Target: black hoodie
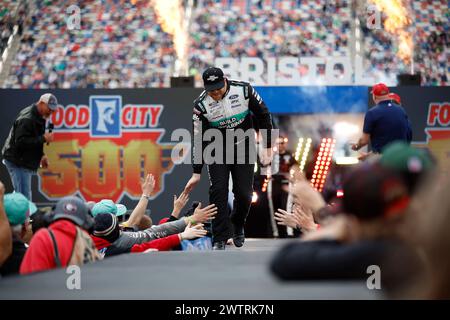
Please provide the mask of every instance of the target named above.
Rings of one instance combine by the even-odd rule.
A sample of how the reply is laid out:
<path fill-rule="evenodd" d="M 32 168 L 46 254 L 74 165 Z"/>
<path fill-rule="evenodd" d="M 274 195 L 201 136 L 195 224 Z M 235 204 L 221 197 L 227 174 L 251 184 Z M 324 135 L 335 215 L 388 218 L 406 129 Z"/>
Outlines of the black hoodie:
<path fill-rule="evenodd" d="M 43 148 L 45 141 L 44 137 L 46 120 L 38 113 L 37 106 L 38 105 L 34 104 L 22 110 L 12 126 L 11 130 L 2 150 L 3 158 L 13 163 L 17 166 L 36 171 L 39 167 L 42 156 L 44 155 Z"/>

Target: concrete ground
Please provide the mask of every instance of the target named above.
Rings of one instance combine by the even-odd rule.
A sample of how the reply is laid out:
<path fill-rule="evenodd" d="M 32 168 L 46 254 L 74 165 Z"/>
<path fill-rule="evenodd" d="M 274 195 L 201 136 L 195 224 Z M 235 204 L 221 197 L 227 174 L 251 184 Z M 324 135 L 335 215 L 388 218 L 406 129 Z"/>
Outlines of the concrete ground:
<path fill-rule="evenodd" d="M 302 281 L 285 283 L 274 278 L 268 269 L 269 262 L 274 253 L 286 240 L 258 239 L 247 239 L 243 248 L 230 247 L 223 251 L 181 252 L 153 252 L 145 254 L 126 254 L 83 266 L 81 270 L 81 290 L 68 290 L 66 283 L 70 275 L 64 270 L 54 270 L 27 276 L 20 276 L 0 279 L 0 299 L 136 299 L 171 300 L 288 300 L 311 299 L 376 299 L 381 298 L 380 294 L 367 289 L 365 281 L 355 282 Z"/>

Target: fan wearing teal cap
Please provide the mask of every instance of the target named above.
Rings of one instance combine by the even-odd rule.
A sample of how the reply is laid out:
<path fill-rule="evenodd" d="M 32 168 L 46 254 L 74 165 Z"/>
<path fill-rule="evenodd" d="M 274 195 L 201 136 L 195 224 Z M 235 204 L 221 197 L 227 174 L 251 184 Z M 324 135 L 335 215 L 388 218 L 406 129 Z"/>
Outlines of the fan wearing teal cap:
<path fill-rule="evenodd" d="M 94 205 L 91 211 L 94 218 L 97 214 L 104 213 L 111 213 L 117 216 L 118 217 L 124 215 L 127 211 L 127 207 L 122 204 L 115 204 L 112 200 L 108 199 L 104 199 Z"/>
<path fill-rule="evenodd" d="M 152 174 L 148 174 L 141 182 L 142 196 L 136 207 L 135 207 L 128 220 L 122 223 L 121 226 L 131 228 L 136 227 L 139 225 L 145 214 L 150 198 L 155 186 L 155 179 Z M 118 217 L 123 216 L 127 212 L 127 208 L 122 204 L 118 204 L 114 203 L 111 199 L 104 199 L 92 206 L 91 212 L 94 217 L 102 213 L 108 213 L 113 214 Z"/>
<path fill-rule="evenodd" d="M 34 203 L 30 202 L 24 195 L 19 192 L 4 194 L 4 208 L 11 228 L 13 248 L 11 254 L 5 262 L 0 268 L 0 275 L 5 276 L 19 273 L 20 265 L 28 247 L 25 246 L 26 238 L 30 231 L 29 217 L 37 211 L 37 208 Z"/>

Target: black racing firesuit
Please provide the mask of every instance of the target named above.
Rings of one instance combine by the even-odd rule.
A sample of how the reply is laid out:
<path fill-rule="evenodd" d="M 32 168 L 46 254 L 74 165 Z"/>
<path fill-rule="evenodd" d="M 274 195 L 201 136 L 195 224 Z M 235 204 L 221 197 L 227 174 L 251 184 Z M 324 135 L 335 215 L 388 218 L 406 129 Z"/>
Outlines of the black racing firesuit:
<path fill-rule="evenodd" d="M 245 131 L 254 127 L 253 117 L 257 123 L 259 129 L 267 129 L 266 146 L 270 147 L 272 123 L 269 111 L 262 99 L 249 83 L 226 79 L 227 90 L 221 100 L 216 101 L 204 91 L 194 102 L 193 115 L 193 125 L 192 160 L 194 173 L 201 174 L 203 165 L 206 161 L 210 182 L 209 199 L 211 204 L 215 204 L 219 210 L 212 224 L 213 242 L 225 241 L 233 235 L 230 222 L 237 226 L 243 226 L 250 208 L 253 189 L 253 182 L 255 163 L 250 157 L 246 156 L 245 161 L 237 162 L 238 144 L 245 143 L 246 151 L 250 154 L 256 155 L 256 147 L 250 138 L 240 141 L 236 138 L 231 145 L 234 150 L 234 159 L 233 164 L 229 164 L 230 161 L 226 161 L 226 153 L 231 151 L 225 147 L 226 131 L 240 129 Z M 224 148 L 223 162 L 215 161 L 208 163 L 203 157 L 203 151 L 209 143 L 202 140 L 204 133 L 211 128 L 218 129 L 223 138 Z M 228 200 L 229 178 L 231 172 L 234 198 L 233 207 L 233 213 L 229 214 Z M 195 141 L 203 141 L 197 145 Z"/>

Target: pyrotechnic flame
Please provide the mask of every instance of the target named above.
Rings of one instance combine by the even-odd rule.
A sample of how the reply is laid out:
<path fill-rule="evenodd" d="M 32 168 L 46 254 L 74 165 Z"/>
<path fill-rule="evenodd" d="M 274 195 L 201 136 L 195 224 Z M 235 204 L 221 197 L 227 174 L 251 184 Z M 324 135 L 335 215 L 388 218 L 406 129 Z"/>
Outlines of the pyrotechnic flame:
<path fill-rule="evenodd" d="M 407 7 L 407 1 L 403 0 L 369 0 L 374 3 L 379 11 L 384 13 L 387 17 L 384 23 L 384 29 L 398 38 L 398 51 L 397 55 L 406 63 L 410 63 L 413 52 L 413 41 L 412 36 L 407 30 L 411 23 L 411 19 L 409 16 L 409 11 Z"/>
<path fill-rule="evenodd" d="M 412 58 L 413 52 L 413 42 L 412 35 L 406 31 L 402 31 L 398 36 L 399 40 L 398 51 L 397 55 L 406 63 L 410 63 Z"/>
<path fill-rule="evenodd" d="M 187 59 L 188 37 L 188 32 L 187 27 L 185 24 L 185 15 L 181 0 L 151 0 L 150 4 L 155 11 L 158 22 L 161 26 L 162 30 L 168 34 L 172 35 L 174 46 L 179 63 L 184 63 Z"/>

